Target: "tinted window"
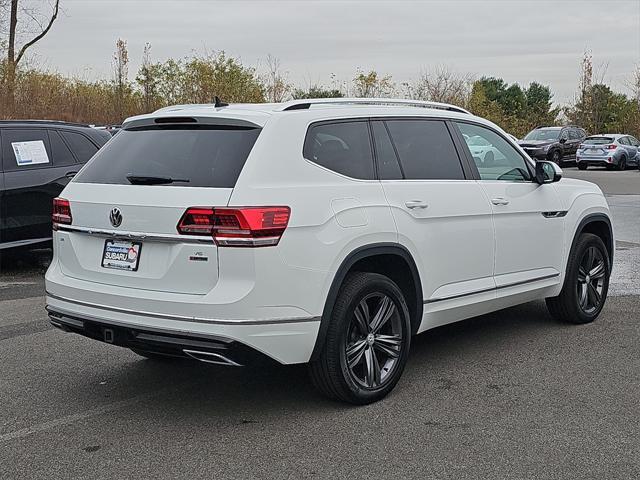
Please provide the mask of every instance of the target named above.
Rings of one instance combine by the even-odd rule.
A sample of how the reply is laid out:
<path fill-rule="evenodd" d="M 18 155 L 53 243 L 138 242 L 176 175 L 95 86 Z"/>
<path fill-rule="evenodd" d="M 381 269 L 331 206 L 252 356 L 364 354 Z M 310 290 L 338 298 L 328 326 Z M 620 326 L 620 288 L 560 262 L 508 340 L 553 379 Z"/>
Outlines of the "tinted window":
<path fill-rule="evenodd" d="M 630 136 L 628 137 L 631 145 L 636 146 L 640 146 L 640 142 L 634 137 Z"/>
<path fill-rule="evenodd" d="M 390 140 L 386 127 L 382 121 L 373 121 L 372 126 L 375 145 L 378 170 L 380 179 L 394 180 L 395 179 L 402 179 L 403 177 L 394 148 Z"/>
<path fill-rule="evenodd" d="M 619 138 L 618 142 L 623 145 L 630 145 L 630 143 L 628 141 L 628 137 L 623 137 Z"/>
<path fill-rule="evenodd" d="M 72 132 L 68 132 L 61 132 L 64 138 L 74 153 L 80 163 L 85 163 L 99 150 L 96 146 L 82 134 Z"/>
<path fill-rule="evenodd" d="M 364 121 L 357 122 L 344 122 L 312 125 L 305 140 L 304 151 L 304 157 L 324 167 L 347 176 L 360 179 L 374 179 L 373 158 L 368 127 L 368 123 Z"/>
<path fill-rule="evenodd" d="M 464 123 L 456 123 L 465 140 L 470 153 L 477 167 L 482 180 L 528 181 L 532 178 L 525 160 L 515 148 L 505 139 L 490 129 L 476 125 Z"/>
<path fill-rule="evenodd" d="M 566 129 L 561 130 L 560 139 L 563 139 L 568 140 L 569 138 L 569 131 Z"/>
<path fill-rule="evenodd" d="M 575 129 L 571 129 L 570 132 L 570 138 L 573 139 L 578 139 L 582 138 L 581 132 L 579 130 Z"/>
<path fill-rule="evenodd" d="M 75 160 L 69 148 L 63 141 L 58 132 L 49 129 L 49 137 L 51 146 L 53 166 L 66 166 L 75 164 Z"/>
<path fill-rule="evenodd" d="M 46 129 L 2 129 L 2 143 L 3 163 L 4 171 L 10 171 L 43 168 L 51 167 L 51 150 Z M 17 148 L 22 154 L 20 165 L 15 154 Z M 44 152 L 41 150 L 44 144 Z M 45 151 L 47 155 L 42 155 Z"/>
<path fill-rule="evenodd" d="M 464 173 L 452 139 L 444 122 L 440 121 L 418 120 L 392 120 L 386 122 L 393 142 L 395 146 L 406 179 L 464 179 Z"/>
<path fill-rule="evenodd" d="M 107 143 L 80 172 L 74 181 L 86 183 L 128 184 L 127 175 L 166 177 L 190 181 L 173 183 L 169 185 L 193 187 L 210 187 L 229 188 L 233 187 L 260 132 L 260 128 L 252 128 L 217 126 L 198 127 L 188 126 L 169 126 L 127 130 L 122 130 Z"/>

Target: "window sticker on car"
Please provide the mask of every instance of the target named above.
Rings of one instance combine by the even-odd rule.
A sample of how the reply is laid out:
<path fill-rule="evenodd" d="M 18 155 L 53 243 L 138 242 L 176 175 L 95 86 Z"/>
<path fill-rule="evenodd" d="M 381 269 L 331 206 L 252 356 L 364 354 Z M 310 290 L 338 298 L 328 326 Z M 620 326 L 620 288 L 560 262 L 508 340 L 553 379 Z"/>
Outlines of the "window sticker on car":
<path fill-rule="evenodd" d="M 50 163 L 50 162 L 43 140 L 38 140 L 36 141 L 14 142 L 12 144 L 16 161 L 19 166 Z"/>

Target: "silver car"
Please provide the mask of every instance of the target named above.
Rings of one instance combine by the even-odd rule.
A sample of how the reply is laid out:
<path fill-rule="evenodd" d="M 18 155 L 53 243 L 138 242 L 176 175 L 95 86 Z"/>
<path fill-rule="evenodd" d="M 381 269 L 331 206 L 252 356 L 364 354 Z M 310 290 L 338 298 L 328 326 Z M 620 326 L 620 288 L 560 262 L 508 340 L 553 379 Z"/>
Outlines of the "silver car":
<path fill-rule="evenodd" d="M 576 155 L 576 159 L 577 165 L 580 170 L 584 170 L 591 166 L 606 166 L 607 169 L 625 170 L 628 165 L 640 166 L 640 143 L 634 136 L 619 134 L 601 134 L 587 137 L 582 143 L 578 149 Z"/>

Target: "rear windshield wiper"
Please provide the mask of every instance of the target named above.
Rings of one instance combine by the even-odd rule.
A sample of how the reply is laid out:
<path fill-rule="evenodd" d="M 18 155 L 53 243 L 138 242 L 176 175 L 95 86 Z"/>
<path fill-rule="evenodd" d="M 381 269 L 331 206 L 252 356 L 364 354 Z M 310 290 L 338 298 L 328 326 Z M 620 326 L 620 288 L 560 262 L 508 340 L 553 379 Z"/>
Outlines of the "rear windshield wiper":
<path fill-rule="evenodd" d="M 154 185 L 169 184 L 179 182 L 189 183 L 191 181 L 188 179 L 184 179 L 174 178 L 166 176 L 152 175 L 144 175 L 128 174 L 126 177 L 128 181 L 132 184 L 137 185 Z"/>

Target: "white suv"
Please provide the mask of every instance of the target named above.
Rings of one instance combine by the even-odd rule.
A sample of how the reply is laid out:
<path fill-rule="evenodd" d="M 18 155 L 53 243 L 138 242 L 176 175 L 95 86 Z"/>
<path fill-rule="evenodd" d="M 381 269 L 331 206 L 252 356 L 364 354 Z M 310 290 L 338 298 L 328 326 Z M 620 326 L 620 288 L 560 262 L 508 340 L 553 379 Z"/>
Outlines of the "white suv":
<path fill-rule="evenodd" d="M 396 385 L 407 361 L 412 335 L 445 324 L 544 297 L 553 316 L 572 323 L 593 322 L 604 306 L 615 245 L 607 203 L 601 191 L 592 183 L 562 178 L 560 169 L 549 162 L 534 163 L 499 127 L 456 106 L 400 100 L 296 100 L 284 104 L 176 106 L 126 120 L 122 130 L 87 164 L 54 202 L 54 259 L 46 275 L 47 307 L 52 324 L 59 328 L 127 348 L 149 358 L 189 357 L 206 362 L 237 366 L 269 358 L 283 364 L 309 362 L 313 383 L 328 396 L 359 404 L 379 400 Z"/>

